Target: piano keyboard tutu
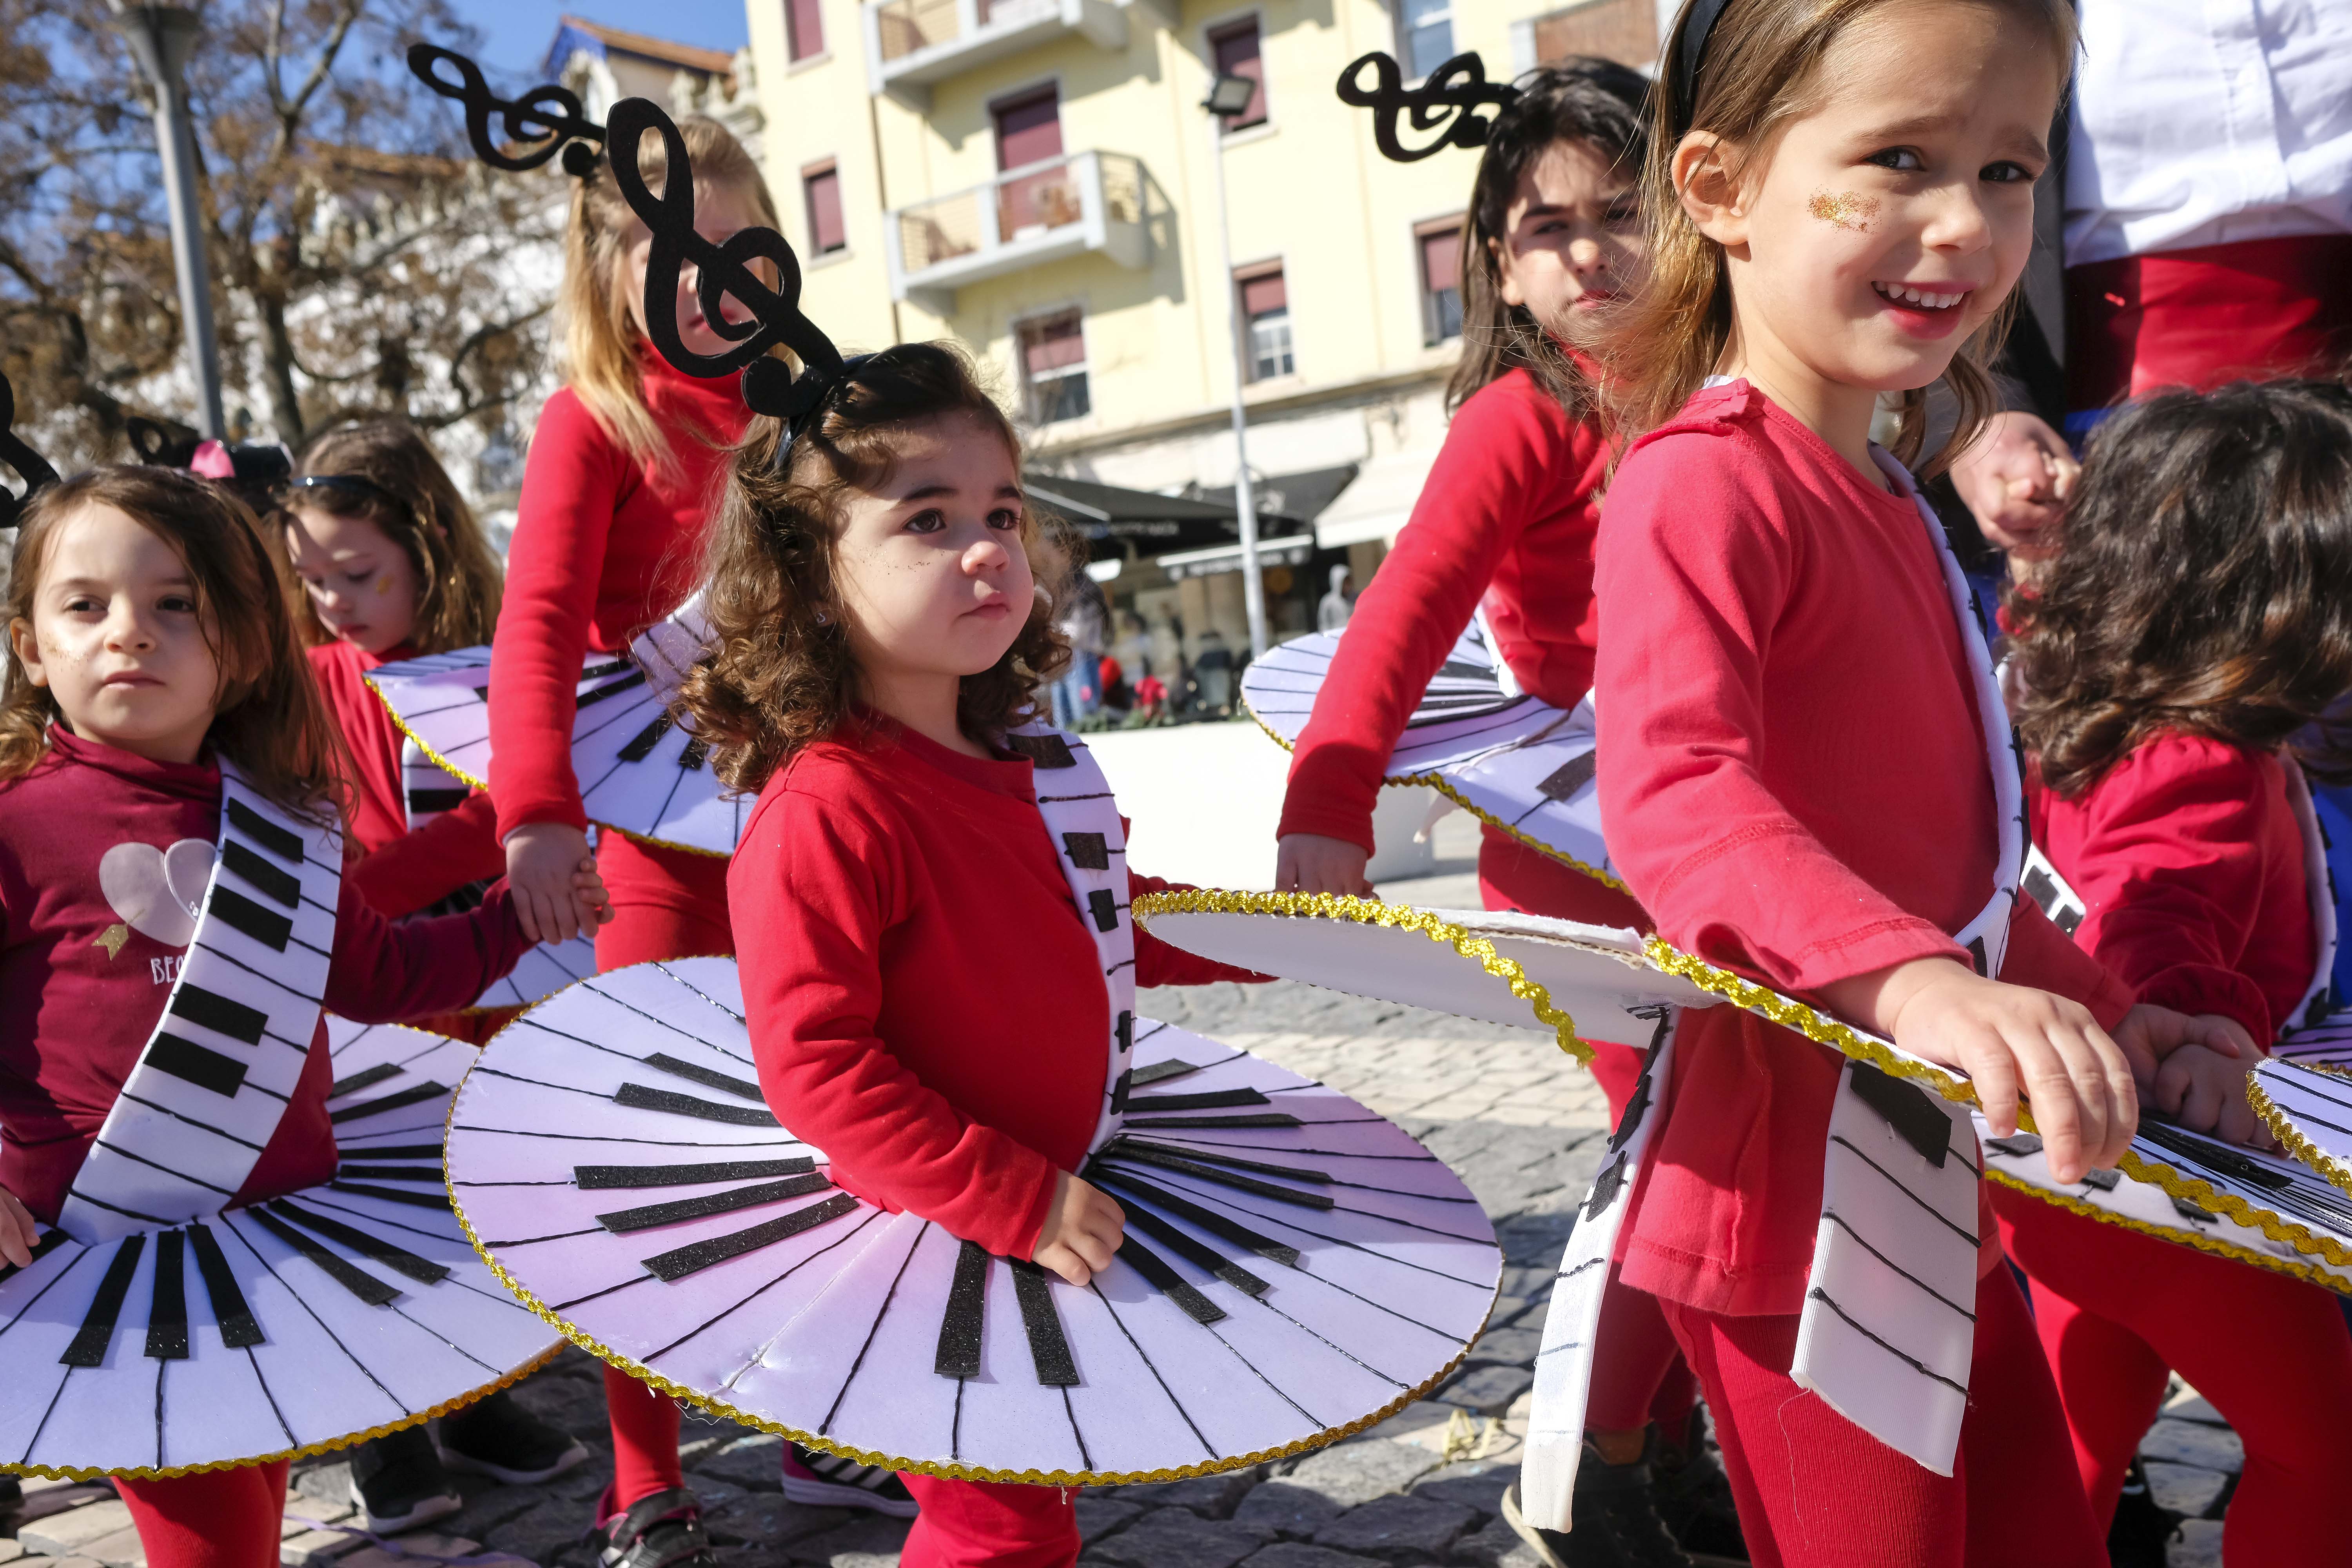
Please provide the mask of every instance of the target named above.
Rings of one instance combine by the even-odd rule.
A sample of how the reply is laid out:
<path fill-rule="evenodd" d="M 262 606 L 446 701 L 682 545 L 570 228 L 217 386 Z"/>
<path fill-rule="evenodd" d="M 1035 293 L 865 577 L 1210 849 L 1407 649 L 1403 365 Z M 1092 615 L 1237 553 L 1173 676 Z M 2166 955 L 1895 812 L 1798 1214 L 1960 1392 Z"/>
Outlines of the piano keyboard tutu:
<path fill-rule="evenodd" d="M 525 1374 L 561 1342 L 481 1265 L 456 1221 L 441 1175 L 440 1139 L 453 1089 L 475 1056 L 472 1046 L 411 1030 L 329 1021 L 336 1078 L 329 1102 L 341 1155 L 333 1180 L 289 1196 L 88 1244 L 53 1227 L 40 1234 L 30 1267 L 0 1268 L 0 1364 L 9 1368 L 0 1403 L 0 1469 L 85 1479 L 98 1474 L 167 1475 L 329 1449 L 419 1421 Z"/>
<path fill-rule="evenodd" d="M 1384 784 L 1433 787 L 1472 814 L 1577 868 L 1618 886 L 1601 834 L 1594 766 L 1594 713 L 1589 700 L 1566 712 L 1518 689 L 1481 619 L 1473 619 L 1424 692 L 1386 766 Z M 1339 647 L 1338 636 L 1319 634 L 1288 641 L 1253 662 L 1243 677 L 1243 700 L 1253 715 L 1286 749 L 1295 748 Z"/>
<path fill-rule="evenodd" d="M 590 821 L 659 846 L 714 855 L 731 855 L 751 801 L 729 798 L 708 765 L 707 751 L 670 716 L 669 700 L 702 651 L 704 626 L 696 601 L 636 637 L 624 654 L 590 653 L 578 683 L 572 759 Z M 490 752 L 488 701 L 490 649 L 483 646 L 381 667 L 366 678 L 409 737 L 441 768 L 476 788 L 487 787 Z"/>
<path fill-rule="evenodd" d="M 1401 1131 L 1340 1094 L 1181 1029 L 1136 1019 L 1124 1108 L 1109 1117 L 1083 1173 L 1116 1197 L 1129 1218 L 1125 1243 L 1111 1267 L 1083 1289 L 833 1187 L 826 1157 L 777 1123 L 758 1089 L 733 962 L 701 958 L 598 975 L 532 1009 L 492 1041 L 460 1090 L 448 1137 L 452 1193 L 481 1252 L 516 1290 L 596 1354 L 698 1405 L 864 1461 L 926 1472 L 1066 1484 L 1173 1479 L 1293 1453 L 1368 1424 L 1427 1391 L 1458 1363 L 1492 1306 L 1502 1261 L 1482 1211 L 1452 1172 Z"/>
<path fill-rule="evenodd" d="M 2250 1083 L 2250 1098 L 2275 1137 L 2304 1163 L 2339 1189 L 2352 1193 L 2352 1011 L 2339 1011 L 2284 1035 L 2273 1047 L 2272 1057 L 2258 1065 Z"/>

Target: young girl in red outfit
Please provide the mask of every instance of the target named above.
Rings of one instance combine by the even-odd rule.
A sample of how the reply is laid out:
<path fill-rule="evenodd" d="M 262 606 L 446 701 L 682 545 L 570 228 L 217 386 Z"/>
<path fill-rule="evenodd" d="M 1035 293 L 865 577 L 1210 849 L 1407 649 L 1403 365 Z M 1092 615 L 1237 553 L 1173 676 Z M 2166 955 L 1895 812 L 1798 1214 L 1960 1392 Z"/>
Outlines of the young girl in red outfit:
<path fill-rule="evenodd" d="M 2035 839 L 2088 911 L 2074 939 L 2146 997 L 2184 1012 L 2228 1016 L 2263 1043 L 2300 1019 L 2323 963 L 2313 911 L 2309 808 L 2286 743 L 2352 690 L 2352 394 L 2339 384 L 2279 382 L 2162 395 L 2126 407 L 2099 427 L 2071 502 L 2055 563 L 2032 597 L 2012 599 L 2020 732 L 2037 765 L 2030 795 Z M 2085 1489 L 2099 1521 L 2112 1516 L 2129 1462 L 2177 1368 L 2223 1414 L 2245 1445 L 2245 1467 L 2227 1512 L 2223 1550 L 2231 1563 L 2347 1563 L 2352 1547 L 2315 1504 L 2352 1466 L 2342 1412 L 2352 1407 L 2352 1340 L 2330 1289 L 2088 1219 L 2003 1188 L 1994 1195 L 2007 1247 L 2031 1278 L 2036 1325 L 2057 1378 Z M 2253 1053 L 2231 1061 L 2191 1046 L 2166 1058 L 2152 1103 L 2193 1126 L 2267 1143 L 2243 1092 Z"/>
<path fill-rule="evenodd" d="M 1076 1174 L 1103 1103 L 1108 995 L 1098 953 L 1038 812 L 1031 761 L 1003 743 L 1067 652 L 1028 564 L 1034 523 L 1020 491 L 1018 439 L 953 349 L 917 343 L 854 362 L 793 437 L 761 427 L 743 447 L 713 542 L 708 601 L 716 657 L 688 679 L 681 697 L 723 778 L 761 794 L 729 873 L 747 1016 L 762 1089 L 801 1135 L 827 1150 L 835 1184 L 1082 1285 L 1118 1251 L 1125 1220 L 1117 1204 Z M 1076 1561 L 1074 1490 L 907 1475 L 901 1478 L 921 1508 L 903 1556 L 909 1568 L 1045 1568 Z M 1136 934 L 1139 985 L 1255 978 Z M 1129 873 L 1137 895 L 1166 885 Z"/>
<path fill-rule="evenodd" d="M 1997 1132 L 2011 1128 L 2021 1089 L 2063 1181 L 2116 1160 L 2137 1124 L 2134 1078 L 2116 1035 L 2141 1053 L 2192 1032 L 2188 1019 L 2145 1008 L 2024 900 L 2002 910 L 1996 779 L 2012 765 L 1998 702 L 1949 595 L 1938 540 L 1901 465 L 1868 439 L 1878 398 L 1948 377 L 1961 395 L 1963 445 L 1989 407 L 1984 378 L 1960 349 L 1997 321 L 2032 243 L 2031 188 L 2072 57 L 2072 14 L 2048 0 L 1699 1 L 1670 34 L 1644 193 L 1651 277 L 1606 338 L 1607 382 L 1636 439 L 1614 476 L 1599 545 L 1598 780 L 1612 858 L 1668 943 L 1822 1005 L 1928 1060 L 1968 1071 Z M 1822 1211 L 1828 1126 L 1842 1069 L 1836 1054 L 1741 1010 L 1684 1013 L 1646 1162 L 1617 1247 L 1623 1279 L 1655 1295 L 1706 1392 L 1754 1561 L 1759 1564 L 2104 1564 L 2105 1548 L 2064 1461 L 2063 1417 L 2020 1293 L 1981 1216 L 1968 1406 L 1948 1477 L 1875 1439 L 1790 1375 Z M 1981 924 L 1979 952 L 1953 938 Z"/>
<path fill-rule="evenodd" d="M 256 520 L 224 489 L 172 469 L 128 467 L 98 469 L 42 492 L 23 514 L 6 605 L 12 662 L 0 702 L 0 1262 L 26 1265 L 36 1221 L 54 1226 L 162 1012 L 194 924 L 183 907 L 185 840 L 211 848 L 222 823 L 223 763 L 234 763 L 257 795 L 299 815 L 335 808 L 344 771 L 333 726 L 303 665 L 276 568 Z M 339 1016 L 367 1022 L 415 1017 L 458 1006 L 510 968 L 528 945 L 501 888 L 467 915 L 393 924 L 343 884 L 324 1000 Z M 282 1462 L 118 1484 L 157 1568 L 254 1568 L 276 1561 L 288 1467 Z M 336 1141 L 326 1107 L 331 1070 L 321 1025 L 292 1099 L 231 1204 L 245 1205 L 323 1183 L 336 1171 Z"/>

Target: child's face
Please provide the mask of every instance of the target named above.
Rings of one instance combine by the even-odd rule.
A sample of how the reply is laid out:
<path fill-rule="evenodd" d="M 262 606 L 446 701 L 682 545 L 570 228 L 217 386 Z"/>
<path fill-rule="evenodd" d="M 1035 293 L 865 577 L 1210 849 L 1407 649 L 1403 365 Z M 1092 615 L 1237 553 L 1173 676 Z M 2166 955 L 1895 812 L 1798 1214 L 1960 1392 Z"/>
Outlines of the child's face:
<path fill-rule="evenodd" d="M 1521 174 L 1506 213 L 1504 235 L 1493 242 L 1501 297 L 1507 304 L 1526 308 L 1540 325 L 1560 332 L 1578 312 L 1591 310 L 1637 280 L 1644 249 L 1631 173 L 1613 169 L 1597 151 L 1580 141 L 1554 141 Z"/>
<path fill-rule="evenodd" d="M 867 679 L 878 685 L 907 679 L 957 679 L 991 669 L 1011 647 L 1033 610 L 1034 580 L 1021 539 L 1024 503 L 1013 457 L 996 434 L 969 416 L 950 414 L 918 424 L 903 440 L 895 473 L 877 491 L 850 490 L 835 551 L 833 574 L 854 657 Z"/>
<path fill-rule="evenodd" d="M 74 734 L 160 762 L 195 762 L 216 710 L 220 670 L 199 620 L 195 584 L 184 559 L 168 542 L 117 508 L 93 503 L 55 523 L 29 619 L 16 619 L 8 627 L 13 649 L 33 684 L 48 689 Z"/>
<path fill-rule="evenodd" d="M 372 655 L 382 655 L 407 641 L 414 628 L 421 592 L 416 571 L 405 550 L 372 522 L 310 507 L 294 509 L 285 533 L 289 558 L 321 626 L 333 636 Z"/>
<path fill-rule="evenodd" d="M 744 229 L 760 224 L 763 217 L 751 198 L 739 191 L 698 184 L 696 190 L 696 232 L 707 241 L 720 246 Z M 710 330 L 697 295 L 699 268 L 690 261 L 680 268 L 673 309 L 682 345 L 691 353 L 710 356 L 722 354 L 733 342 Z M 652 245 L 651 233 L 639 222 L 623 260 L 623 279 L 631 321 L 641 334 L 645 334 L 648 303 L 645 296 L 646 269 Z M 721 301 L 726 321 L 738 324 L 753 320 L 750 309 L 730 295 Z M 771 288 L 776 283 L 772 266 L 760 261 L 752 268 Z"/>
<path fill-rule="evenodd" d="M 1822 61 L 1823 105 L 1790 123 L 1727 201 L 1708 205 L 1704 177 L 1685 204 L 1704 232 L 1727 247 L 1738 354 L 1749 370 L 1803 376 L 1868 393 L 1920 388 L 1940 376 L 1964 341 L 1997 310 L 2022 269 L 2032 243 L 2032 182 L 2048 162 L 2045 139 L 2061 89 L 2057 65 L 2040 33 L 1986 5 L 1918 0 L 1875 13 L 1843 34 Z M 1677 175 L 1685 174 L 1699 135 L 1677 151 Z"/>

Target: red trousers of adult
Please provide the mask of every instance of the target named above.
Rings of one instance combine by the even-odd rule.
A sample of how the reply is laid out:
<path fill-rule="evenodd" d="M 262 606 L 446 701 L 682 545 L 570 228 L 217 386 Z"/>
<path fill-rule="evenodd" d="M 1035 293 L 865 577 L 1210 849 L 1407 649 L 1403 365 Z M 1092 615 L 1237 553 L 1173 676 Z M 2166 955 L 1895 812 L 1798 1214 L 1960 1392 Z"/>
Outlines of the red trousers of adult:
<path fill-rule="evenodd" d="M 2352 1475 L 2352 1339 L 2332 1292 L 2321 1287 L 2075 1215 L 2022 1194 L 1997 1188 L 1993 1196 L 2006 1247 L 2030 1277 L 2037 1328 L 2063 1399 L 2075 1458 L 2095 1521 L 2112 1519 L 2130 1459 L 2161 1405 L 2170 1371 L 2177 1370 L 2221 1413 L 2244 1445 L 2244 1468 L 2224 1522 L 2223 1555 L 2230 1564 L 2352 1565 L 2352 1542 L 2325 1505 Z"/>
<path fill-rule="evenodd" d="M 900 1477 L 919 1504 L 919 1516 L 905 1542 L 900 1560 L 903 1568 L 1066 1568 L 1076 1563 L 1081 1542 L 1073 1512 L 1077 1491 L 1075 1488 L 975 1482 L 901 1472 Z"/>
<path fill-rule="evenodd" d="M 117 1488 L 136 1525 L 149 1568 L 277 1568 L 289 1462 L 282 1460 L 162 1479 L 116 1479 Z"/>
<path fill-rule="evenodd" d="M 1937 1476 L 1870 1436 L 1790 1378 L 1799 1320 L 1796 1315 L 1725 1317 L 1666 1300 L 1660 1305 L 1709 1401 L 1753 1568 L 2107 1568 L 2108 1553 L 2068 1459 L 2064 1417 L 2021 1293 L 2007 1268 L 1996 1268 L 1979 1279 L 1969 1404 L 1952 1478 Z"/>
<path fill-rule="evenodd" d="M 1605 1432 L 1633 1431 L 1654 1419 L 1670 1440 L 1681 1443 L 1696 1399 L 1696 1387 L 1654 1297 L 1620 1282 L 1613 1270 L 1603 1297 L 1598 1342 L 1608 1348 L 1593 1367 L 1586 1413 L 1587 1428 Z M 1484 837 L 1478 864 L 1483 901 L 1487 909 L 1514 910 L 1648 931 L 1652 923 L 1635 900 L 1489 827 Z M 1596 1054 L 1590 1068 L 1606 1098 L 1612 1127 L 1622 1115 L 1640 1075 L 1644 1052 L 1630 1045 L 1591 1041 Z"/>
<path fill-rule="evenodd" d="M 614 917 L 596 934 L 598 970 L 609 971 L 651 961 L 732 953 L 734 948 L 724 897 L 725 859 L 658 849 L 608 834 L 601 837 L 597 858 L 605 873 Z M 677 1448 L 681 1415 L 675 1401 L 608 1364 L 604 1378 L 614 1456 L 614 1477 L 601 1507 L 606 1518 L 645 1497 L 683 1484 Z"/>
<path fill-rule="evenodd" d="M 2243 377 L 2331 374 L 2352 350 L 2352 237 L 2339 233 L 2269 238 L 2158 252 L 2070 268 L 2065 272 L 2069 406 L 2085 411 L 2173 384 L 2205 390 Z"/>

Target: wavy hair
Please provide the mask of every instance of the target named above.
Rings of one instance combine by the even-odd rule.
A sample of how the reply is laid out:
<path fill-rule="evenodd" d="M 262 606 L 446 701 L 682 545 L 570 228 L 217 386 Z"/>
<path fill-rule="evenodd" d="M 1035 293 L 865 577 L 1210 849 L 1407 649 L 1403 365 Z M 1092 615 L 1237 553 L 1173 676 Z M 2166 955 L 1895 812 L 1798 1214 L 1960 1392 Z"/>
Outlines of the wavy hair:
<path fill-rule="evenodd" d="M 778 463 L 782 427 L 774 418 L 759 418 L 738 453 L 711 530 L 702 574 L 712 650 L 684 681 L 676 706 L 709 751 L 716 773 L 735 790 L 756 791 L 795 752 L 820 738 L 853 729 L 864 686 L 845 634 L 845 616 L 833 571 L 847 493 L 886 483 L 908 427 L 945 415 L 969 416 L 1019 462 L 1020 446 L 1011 423 L 980 384 L 970 360 L 950 343 L 901 344 L 865 358 Z M 1037 688 L 1068 658 L 1068 645 L 1055 626 L 1055 595 L 1041 584 L 1030 615 L 1008 652 L 987 671 L 962 678 L 958 720 L 969 735 L 995 735 L 1033 715 Z M 1021 542 L 1034 545 L 1040 524 L 1024 506 Z"/>
<path fill-rule="evenodd" d="M 2352 388 L 2326 381 L 2239 383 L 2209 394 L 2173 390 L 2126 405 L 2098 427 L 2073 493 L 2054 561 L 2031 594 L 2011 590 L 2017 728 L 2047 787 L 2063 798 L 2078 795 L 2145 742 L 2166 731 L 2202 736 L 2267 751 L 2317 725 L 2305 758 L 2321 778 L 2352 782 L 2352 757 L 2326 716 L 2352 688 Z"/>

